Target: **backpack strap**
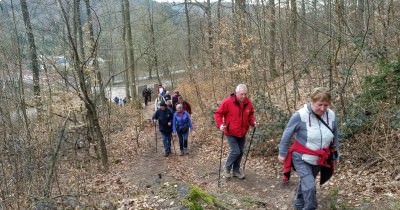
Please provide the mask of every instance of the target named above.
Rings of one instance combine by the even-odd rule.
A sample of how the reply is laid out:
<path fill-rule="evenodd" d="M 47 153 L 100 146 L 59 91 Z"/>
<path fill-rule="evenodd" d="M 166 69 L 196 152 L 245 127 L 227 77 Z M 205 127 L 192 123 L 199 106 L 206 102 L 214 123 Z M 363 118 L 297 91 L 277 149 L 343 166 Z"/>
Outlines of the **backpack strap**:
<path fill-rule="evenodd" d="M 334 136 L 334 132 L 333 131 L 327 123 L 311 109 L 311 111 L 321 123 L 327 127 L 332 133 Z"/>

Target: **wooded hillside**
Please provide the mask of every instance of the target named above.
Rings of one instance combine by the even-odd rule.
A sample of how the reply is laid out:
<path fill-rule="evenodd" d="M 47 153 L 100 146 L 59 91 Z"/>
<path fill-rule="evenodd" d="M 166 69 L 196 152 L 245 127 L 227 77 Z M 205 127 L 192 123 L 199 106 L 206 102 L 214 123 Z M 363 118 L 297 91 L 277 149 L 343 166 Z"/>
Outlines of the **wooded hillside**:
<path fill-rule="evenodd" d="M 51 209 L 76 208 L 59 201 L 71 197 L 87 205 L 82 209 L 105 209 L 96 200 L 106 199 L 115 204 L 126 198 L 128 193 L 116 190 L 119 197 L 97 197 L 100 193 L 90 188 L 101 182 L 96 178 L 112 176 L 122 163 L 134 164 L 153 147 L 148 141 L 154 129 L 148 123 L 151 110 L 144 108 L 141 88 L 161 83 L 169 90 L 179 90 L 194 109 L 195 134 L 193 138 L 198 151 L 206 151 L 212 160 L 218 156 L 215 150 L 219 136 L 214 125 L 212 114 L 222 99 L 231 94 L 238 83 L 247 84 L 250 97 L 255 107 L 258 126 L 251 155 L 250 170 L 280 176 L 280 166 L 277 162 L 277 147 L 283 130 L 292 112 L 308 102 L 308 94 L 313 88 L 321 86 L 329 88 L 334 98 L 332 108 L 339 118 L 342 157 L 338 175 L 328 190 L 336 199 L 328 208 L 333 209 L 359 208 L 364 202 L 378 208 L 381 202 L 389 204 L 385 208 L 400 209 L 400 152 L 400 10 L 400 0 L 289 0 L 179 1 L 173 3 L 144 0 L 42 0 L 38 1 L 16 0 L 0 0 L 0 209 Z M 128 103 L 122 108 L 111 102 L 115 96 L 128 99 Z M 186 180 L 182 174 L 173 177 L 200 186 L 202 181 Z M 205 208 L 218 209 L 222 206 L 207 204 Z M 142 192 L 138 187 L 129 191 Z M 151 209 L 161 209 L 152 205 Z"/>

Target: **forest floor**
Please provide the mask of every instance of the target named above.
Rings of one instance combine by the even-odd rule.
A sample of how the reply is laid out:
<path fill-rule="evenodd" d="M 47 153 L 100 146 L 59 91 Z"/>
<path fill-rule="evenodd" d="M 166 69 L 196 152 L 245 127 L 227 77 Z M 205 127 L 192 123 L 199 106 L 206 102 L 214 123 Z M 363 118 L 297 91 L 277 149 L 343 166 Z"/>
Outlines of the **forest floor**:
<path fill-rule="evenodd" d="M 111 166 L 107 174 L 99 174 L 91 181 L 90 186 L 92 192 L 97 192 L 99 196 L 98 206 L 103 209 L 188 209 L 200 205 L 204 209 L 293 209 L 291 200 L 299 178 L 294 173 L 288 185 L 283 186 L 281 173 L 282 167 L 275 156 L 265 157 L 254 156 L 250 155 L 246 164 L 246 179 L 242 180 L 235 178 L 224 179 L 221 173 L 220 186 L 218 186 L 218 176 L 221 135 L 216 128 L 205 128 L 195 123 L 199 119 L 194 118 L 194 129 L 189 138 L 189 155 L 179 156 L 179 145 L 177 139 L 173 139 L 173 154 L 165 158 L 160 135 L 151 122 L 151 116 L 153 112 L 153 105 L 149 104 L 144 111 L 144 118 L 147 123 L 144 130 L 140 133 L 140 140 L 136 143 L 133 139 L 132 132 L 126 129 L 114 135 L 109 149 Z M 379 186 L 381 191 L 378 197 L 373 194 L 364 194 L 370 191 L 361 187 L 368 183 L 366 176 L 357 173 L 343 163 L 337 171 L 337 175 L 332 178 L 326 185 L 317 187 L 319 203 L 319 209 L 400 209 L 398 190 L 391 194 L 383 185 Z M 228 149 L 224 138 L 223 159 L 228 155 Z M 157 134 L 157 153 L 155 140 Z M 357 179 L 349 178 L 357 175 Z"/>

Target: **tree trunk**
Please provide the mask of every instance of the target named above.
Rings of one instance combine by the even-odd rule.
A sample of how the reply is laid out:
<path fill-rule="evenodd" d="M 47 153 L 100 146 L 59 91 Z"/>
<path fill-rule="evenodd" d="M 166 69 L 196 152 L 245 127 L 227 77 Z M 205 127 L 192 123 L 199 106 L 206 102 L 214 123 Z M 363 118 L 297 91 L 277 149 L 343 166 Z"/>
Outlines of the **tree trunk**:
<path fill-rule="evenodd" d="M 30 56 L 31 56 L 32 71 L 33 75 L 33 85 L 34 95 L 36 98 L 38 105 L 40 104 L 40 93 L 39 68 L 37 50 L 34 37 L 31 23 L 30 18 L 30 16 L 26 0 L 20 0 L 21 8 L 22 13 L 28 39 Z"/>
<path fill-rule="evenodd" d="M 92 17 L 90 4 L 90 0 L 85 0 L 86 10 L 86 11 L 88 18 L 88 28 L 89 32 L 90 48 L 90 54 L 88 54 L 92 57 L 93 61 L 92 66 L 93 64 L 95 74 L 96 76 L 96 80 L 98 83 L 99 88 L 100 92 L 100 100 L 103 104 L 107 104 L 107 101 L 105 93 L 105 88 L 103 84 L 102 76 L 100 71 L 99 66 L 97 54 L 97 48 L 98 46 L 94 36 L 93 19 Z"/>
<path fill-rule="evenodd" d="M 124 74 L 125 88 L 126 94 L 126 98 L 129 99 L 131 98 L 130 89 L 129 69 L 128 51 L 127 44 L 127 40 L 126 35 L 127 37 L 127 32 L 125 20 L 125 10 L 126 10 L 125 6 L 124 1 L 121 1 L 122 15 L 122 19 L 124 23 L 123 28 L 122 26 L 122 31 L 123 49 L 123 57 L 125 73 Z"/>
<path fill-rule="evenodd" d="M 75 21 L 74 21 L 77 25 L 76 30 L 77 28 L 77 32 L 76 36 L 79 41 L 80 56 L 81 58 L 85 58 L 84 42 L 83 38 L 83 34 L 81 16 L 81 0 L 74 0 L 74 17 Z"/>
<path fill-rule="evenodd" d="M 154 29 L 153 12 L 153 8 L 150 2 L 150 0 L 148 0 L 148 7 L 149 23 L 151 39 L 151 54 L 153 58 L 154 63 L 150 66 L 154 66 L 155 68 L 158 84 L 162 84 L 162 81 L 160 77 L 159 70 L 158 56 L 156 46 L 155 33 Z"/>
<path fill-rule="evenodd" d="M 137 100 L 136 81 L 135 67 L 133 39 L 130 20 L 130 7 L 129 0 L 124 0 L 124 25 L 127 35 L 127 43 L 129 51 L 129 74 L 130 88 L 132 92 L 132 96 L 134 100 Z"/>
<path fill-rule="evenodd" d="M 87 111 L 87 117 L 89 122 L 89 126 L 90 126 L 93 132 L 93 138 L 100 147 L 100 151 L 99 151 L 102 164 L 105 170 L 108 170 L 109 165 L 108 164 L 108 159 L 107 150 L 104 138 L 101 129 L 98 117 L 97 109 L 96 105 L 89 95 L 89 91 L 87 90 L 87 86 L 86 82 L 88 76 L 86 75 L 84 70 L 85 64 L 82 65 L 81 59 L 80 61 L 79 58 L 78 45 L 74 42 L 71 28 L 64 6 L 61 0 L 58 0 L 59 6 L 60 6 L 63 18 L 66 25 L 67 33 L 71 48 L 71 53 L 73 56 L 73 64 L 75 71 L 77 75 L 80 93 L 79 91 L 78 95 L 83 102 Z M 76 24 L 73 25 L 76 26 Z"/>
<path fill-rule="evenodd" d="M 202 100 L 202 99 L 198 85 L 196 81 L 193 77 L 193 73 L 192 69 L 193 65 L 192 58 L 191 39 L 191 33 L 190 20 L 188 6 L 188 0 L 185 0 L 185 14 L 186 18 L 187 34 L 187 52 L 188 64 L 187 69 L 189 74 L 189 78 L 192 84 L 194 85 L 196 92 L 197 97 L 202 113 L 204 113 L 204 106 Z"/>
<path fill-rule="evenodd" d="M 271 20 L 269 33 L 270 35 L 270 42 L 269 57 L 269 61 L 270 75 L 273 79 L 274 78 L 278 76 L 278 73 L 276 67 L 276 56 L 275 52 L 276 46 L 275 48 L 276 38 L 276 19 L 275 4 L 275 0 L 269 0 L 270 9 L 271 15 L 270 20 Z"/>

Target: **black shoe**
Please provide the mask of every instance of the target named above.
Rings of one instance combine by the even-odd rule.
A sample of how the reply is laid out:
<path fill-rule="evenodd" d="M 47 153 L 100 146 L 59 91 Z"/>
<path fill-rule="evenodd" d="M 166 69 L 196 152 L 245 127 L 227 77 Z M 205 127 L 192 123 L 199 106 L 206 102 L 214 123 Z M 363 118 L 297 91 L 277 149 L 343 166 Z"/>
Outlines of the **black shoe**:
<path fill-rule="evenodd" d="M 181 150 L 180 156 L 183 156 L 184 154 L 183 150 L 182 152 Z"/>
<path fill-rule="evenodd" d="M 168 157 L 169 155 L 169 153 L 167 151 L 164 155 L 164 157 Z"/>

